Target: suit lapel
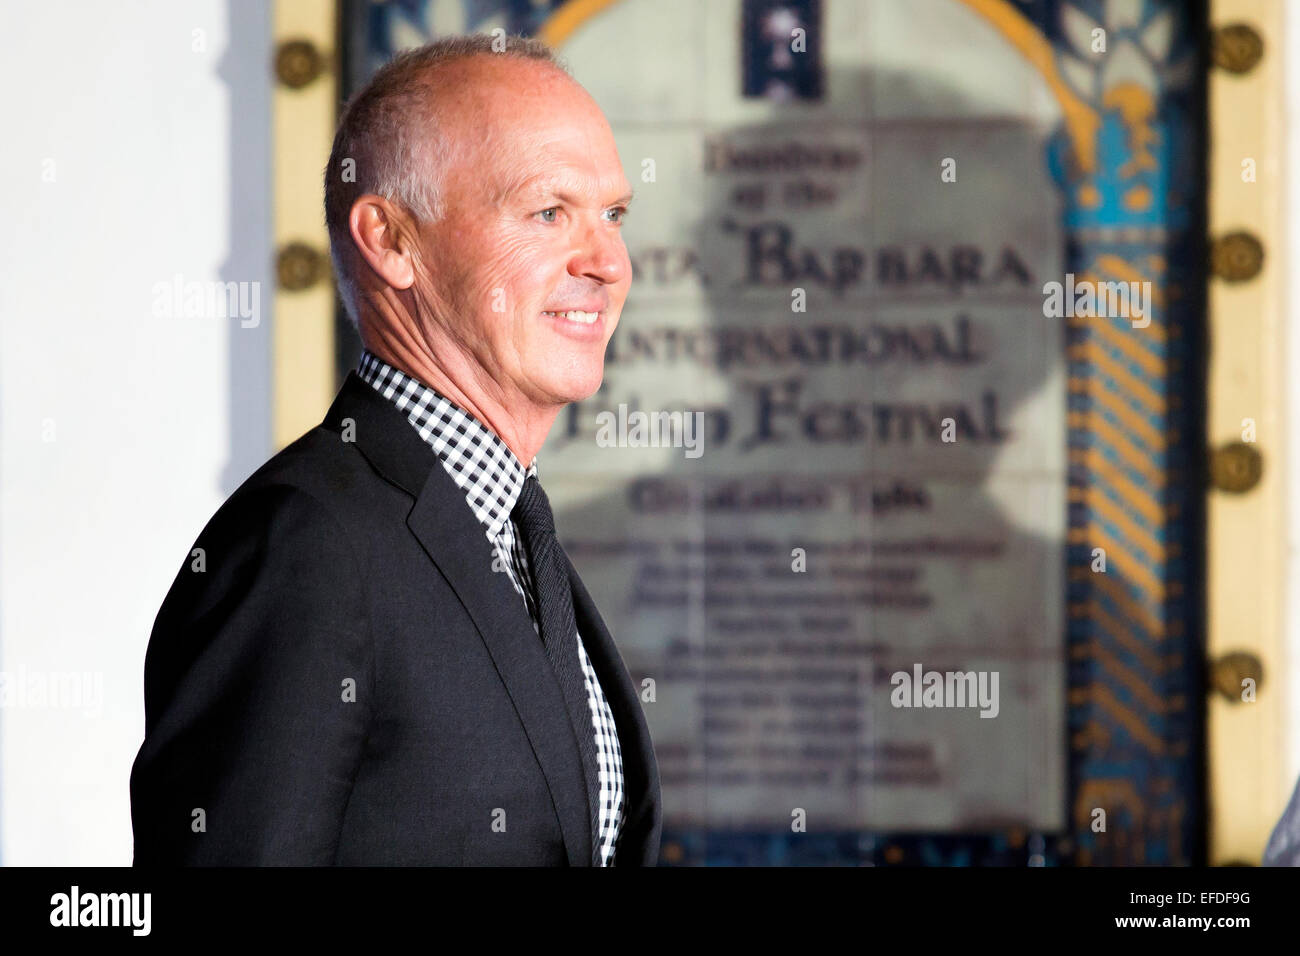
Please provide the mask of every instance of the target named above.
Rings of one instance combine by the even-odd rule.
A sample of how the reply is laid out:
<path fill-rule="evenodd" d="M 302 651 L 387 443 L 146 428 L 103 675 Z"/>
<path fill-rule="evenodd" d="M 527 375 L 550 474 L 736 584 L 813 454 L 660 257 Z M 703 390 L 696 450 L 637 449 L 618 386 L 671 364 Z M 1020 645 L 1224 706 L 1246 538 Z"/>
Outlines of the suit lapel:
<path fill-rule="evenodd" d="M 357 447 L 380 473 L 416 498 L 406 523 L 472 619 L 509 694 L 544 775 L 556 809 L 570 866 L 590 866 L 593 851 L 589 806 L 580 754 L 563 696 L 522 601 L 505 573 L 492 571 L 493 550 L 458 486 L 400 411 L 352 371 L 325 419 L 326 427 L 339 428 L 352 419 Z"/>
<path fill-rule="evenodd" d="M 623 761 L 626 809 L 616 862 L 653 866 L 657 864 L 657 850 L 661 823 L 660 788 L 657 764 L 639 696 L 619 652 L 591 597 L 566 552 L 565 556 L 579 630 L 617 724 Z"/>

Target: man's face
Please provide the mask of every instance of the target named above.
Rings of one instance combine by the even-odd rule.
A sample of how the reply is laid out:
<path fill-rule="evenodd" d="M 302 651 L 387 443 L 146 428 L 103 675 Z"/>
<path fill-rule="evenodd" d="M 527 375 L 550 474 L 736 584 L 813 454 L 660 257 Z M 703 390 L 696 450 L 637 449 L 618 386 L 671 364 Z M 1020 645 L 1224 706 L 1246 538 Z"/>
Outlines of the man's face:
<path fill-rule="evenodd" d="M 605 349 L 617 323 L 631 283 L 630 261 L 619 230 L 631 190 L 623 172 L 609 126 L 592 100 L 576 83 L 551 68 L 525 61 L 467 62 L 453 120 L 443 128 L 457 147 L 441 186 L 446 215 L 422 229 L 422 265 L 416 289 L 432 314 L 421 319 L 438 323 L 485 369 L 484 383 L 508 408 L 521 400 L 546 407 L 588 398 L 601 385 Z"/>

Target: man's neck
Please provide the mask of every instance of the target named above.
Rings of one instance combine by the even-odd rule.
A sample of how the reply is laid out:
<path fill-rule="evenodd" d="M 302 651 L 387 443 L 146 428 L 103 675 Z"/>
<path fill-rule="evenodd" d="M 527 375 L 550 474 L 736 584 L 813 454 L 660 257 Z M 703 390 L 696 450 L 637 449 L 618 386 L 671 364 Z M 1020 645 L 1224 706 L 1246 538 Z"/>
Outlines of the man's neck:
<path fill-rule="evenodd" d="M 539 409 L 531 418 L 508 414 L 503 402 L 482 388 L 467 363 L 439 362 L 432 356 L 397 337 L 381 334 L 376 337 L 367 336 L 365 346 L 377 357 L 411 377 L 432 388 L 490 429 L 504 442 L 524 468 L 528 468 L 537 454 L 560 411 L 559 407 L 549 410 Z"/>

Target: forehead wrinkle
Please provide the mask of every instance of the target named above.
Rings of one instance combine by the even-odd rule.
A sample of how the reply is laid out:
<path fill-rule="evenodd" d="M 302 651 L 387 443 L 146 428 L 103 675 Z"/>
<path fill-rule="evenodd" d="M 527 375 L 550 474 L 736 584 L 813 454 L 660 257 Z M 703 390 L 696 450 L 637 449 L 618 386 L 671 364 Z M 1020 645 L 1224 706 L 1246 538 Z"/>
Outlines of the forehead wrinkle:
<path fill-rule="evenodd" d="M 632 191 L 612 182 L 606 186 L 598 185 L 593 189 L 588 179 L 565 172 L 553 172 L 548 172 L 518 177 L 513 188 L 507 195 L 543 196 L 554 195 L 568 202 L 578 199 L 590 199 L 604 193 L 621 191 L 616 200 L 631 200 Z"/>
<path fill-rule="evenodd" d="M 524 195 L 557 194 L 568 192 L 585 197 L 606 192 L 630 195 L 631 190 L 620 181 L 621 175 L 591 185 L 595 178 L 596 162 L 587 155 L 579 165 L 551 151 L 557 146 L 564 150 L 564 139 L 556 140 L 552 129 L 544 127 L 531 129 L 522 137 L 513 142 L 496 125 L 490 125 L 479 134 L 477 148 L 471 156 L 471 163 L 483 168 L 499 169 L 508 162 L 519 157 L 521 152 L 527 154 L 525 163 L 509 162 L 512 168 L 498 185 L 489 187 L 489 196 L 493 206 L 502 206 L 511 200 Z M 594 138 L 589 130 L 582 138 L 589 144 Z M 619 164 L 618 174 L 623 173 Z"/>

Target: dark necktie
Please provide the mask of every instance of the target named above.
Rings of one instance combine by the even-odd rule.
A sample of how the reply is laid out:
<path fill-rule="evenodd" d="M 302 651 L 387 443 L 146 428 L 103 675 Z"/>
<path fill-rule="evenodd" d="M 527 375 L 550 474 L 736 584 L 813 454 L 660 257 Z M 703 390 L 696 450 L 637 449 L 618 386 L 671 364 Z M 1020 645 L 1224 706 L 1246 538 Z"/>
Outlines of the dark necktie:
<path fill-rule="evenodd" d="M 561 548 L 557 540 L 552 510 L 547 497 L 536 477 L 529 475 L 511 514 L 521 533 L 528 556 L 544 649 L 559 683 L 579 746 L 588 794 L 594 865 L 598 862 L 599 806 L 598 769 L 590 707 L 577 647 L 577 629 L 571 589 Z"/>

